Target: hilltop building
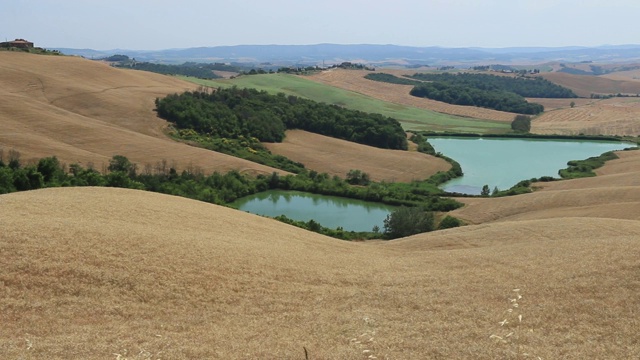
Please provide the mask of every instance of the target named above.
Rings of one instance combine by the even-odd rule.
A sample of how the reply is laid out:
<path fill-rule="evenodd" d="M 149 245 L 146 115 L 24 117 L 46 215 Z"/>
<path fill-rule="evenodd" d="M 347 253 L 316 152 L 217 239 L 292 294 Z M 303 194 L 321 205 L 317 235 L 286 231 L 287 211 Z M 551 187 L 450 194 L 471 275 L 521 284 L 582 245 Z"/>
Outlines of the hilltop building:
<path fill-rule="evenodd" d="M 4 42 L 0 43 L 0 48 L 14 48 L 29 49 L 34 47 L 34 43 L 28 41 L 24 39 L 15 39 L 14 41 Z"/>

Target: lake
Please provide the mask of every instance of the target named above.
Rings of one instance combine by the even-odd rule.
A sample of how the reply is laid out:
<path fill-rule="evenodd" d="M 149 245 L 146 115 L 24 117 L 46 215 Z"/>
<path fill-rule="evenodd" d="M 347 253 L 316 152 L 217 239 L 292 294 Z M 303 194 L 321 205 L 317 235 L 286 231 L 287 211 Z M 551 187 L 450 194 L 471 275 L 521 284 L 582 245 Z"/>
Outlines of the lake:
<path fill-rule="evenodd" d="M 559 178 L 558 171 L 567 167 L 567 162 L 571 160 L 583 160 L 613 150 L 621 150 L 635 145 L 627 143 L 603 141 L 563 140 L 531 139 L 489 138 L 432 137 L 427 140 L 437 151 L 457 161 L 461 166 L 464 176 L 445 183 L 442 187 L 444 191 L 478 195 L 485 184 L 492 190 L 497 187 L 501 190 L 506 190 L 523 180 L 545 176 Z"/>
<path fill-rule="evenodd" d="M 302 221 L 308 221 L 312 219 L 325 227 L 334 229 L 340 227 L 347 231 L 370 231 L 377 225 L 382 232 L 385 218 L 396 208 L 387 205 L 346 198 L 327 196 L 295 191 L 271 190 L 241 198 L 230 204 L 232 207 L 255 214 L 273 217 L 284 215 L 291 219 Z"/>

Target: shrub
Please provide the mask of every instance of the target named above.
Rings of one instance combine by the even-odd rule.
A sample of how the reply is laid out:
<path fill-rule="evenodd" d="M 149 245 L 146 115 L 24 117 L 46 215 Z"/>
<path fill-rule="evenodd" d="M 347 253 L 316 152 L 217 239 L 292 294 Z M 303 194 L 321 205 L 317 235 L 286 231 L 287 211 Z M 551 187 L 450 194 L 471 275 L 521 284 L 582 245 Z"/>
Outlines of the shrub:
<path fill-rule="evenodd" d="M 463 225 L 462 221 L 452 216 L 447 215 L 446 217 L 442 219 L 438 227 L 439 230 L 458 227 L 462 225 Z"/>
<path fill-rule="evenodd" d="M 409 236 L 415 234 L 432 231 L 434 230 L 434 216 L 432 212 L 423 209 L 419 207 L 406 207 L 402 206 L 387 216 L 387 217 L 384 221 L 384 238 L 388 239 L 392 239 Z"/>
<path fill-rule="evenodd" d="M 513 131 L 526 133 L 530 132 L 531 126 L 531 119 L 529 116 L 523 115 L 516 115 L 514 119 L 511 124 L 511 127 Z"/>

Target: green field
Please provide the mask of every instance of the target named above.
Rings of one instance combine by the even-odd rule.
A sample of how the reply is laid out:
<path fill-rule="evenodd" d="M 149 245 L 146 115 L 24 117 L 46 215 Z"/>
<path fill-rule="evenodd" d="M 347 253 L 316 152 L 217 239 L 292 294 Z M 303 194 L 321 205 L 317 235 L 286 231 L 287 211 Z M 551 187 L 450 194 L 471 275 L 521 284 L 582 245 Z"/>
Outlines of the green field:
<path fill-rule="evenodd" d="M 416 131 L 439 131 L 473 133 L 485 134 L 490 133 L 504 133 L 510 131 L 509 124 L 484 120 L 465 118 L 383 101 L 360 94 L 307 80 L 302 77 L 286 74 L 266 74 L 262 75 L 245 75 L 232 80 L 226 79 L 205 80 L 187 77 L 179 77 L 185 80 L 209 87 L 227 87 L 236 86 L 242 88 L 254 88 L 275 94 L 280 93 L 302 97 L 325 103 L 338 105 L 351 109 L 380 114 L 397 119 L 402 125 L 405 130 Z"/>

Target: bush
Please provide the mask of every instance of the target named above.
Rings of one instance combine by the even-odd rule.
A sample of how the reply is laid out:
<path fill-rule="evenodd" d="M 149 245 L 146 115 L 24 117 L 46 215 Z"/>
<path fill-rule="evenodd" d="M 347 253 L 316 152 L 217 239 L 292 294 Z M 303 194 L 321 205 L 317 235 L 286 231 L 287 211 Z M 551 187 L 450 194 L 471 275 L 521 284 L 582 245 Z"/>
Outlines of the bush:
<path fill-rule="evenodd" d="M 423 209 L 419 207 L 406 207 L 402 206 L 387 216 L 387 217 L 384 221 L 384 238 L 388 239 L 392 239 L 404 237 L 420 233 L 432 231 L 434 230 L 434 216 L 432 212 Z"/>
<path fill-rule="evenodd" d="M 529 116 L 523 115 L 517 115 L 512 122 L 511 125 L 512 130 L 518 132 L 522 132 L 526 133 L 530 132 L 531 126 L 531 119 Z"/>
<path fill-rule="evenodd" d="M 462 221 L 452 216 L 447 215 L 446 217 L 442 219 L 438 227 L 439 230 L 458 227 L 462 225 L 463 225 Z"/>

